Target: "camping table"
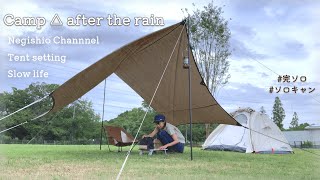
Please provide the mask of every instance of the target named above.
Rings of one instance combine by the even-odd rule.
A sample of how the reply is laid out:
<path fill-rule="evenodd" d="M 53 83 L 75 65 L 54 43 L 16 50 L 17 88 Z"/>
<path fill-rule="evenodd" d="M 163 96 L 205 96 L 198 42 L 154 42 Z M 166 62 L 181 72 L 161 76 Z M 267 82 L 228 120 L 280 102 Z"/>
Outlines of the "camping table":
<path fill-rule="evenodd" d="M 148 152 L 148 155 L 152 155 L 153 153 L 153 152 L 157 151 L 161 151 L 165 153 L 167 156 L 167 150 L 169 149 L 162 149 L 164 150 L 158 149 L 148 149 L 150 150 L 144 149 L 140 149 L 140 150 L 139 154 L 142 155 L 143 155 L 144 152 Z"/>

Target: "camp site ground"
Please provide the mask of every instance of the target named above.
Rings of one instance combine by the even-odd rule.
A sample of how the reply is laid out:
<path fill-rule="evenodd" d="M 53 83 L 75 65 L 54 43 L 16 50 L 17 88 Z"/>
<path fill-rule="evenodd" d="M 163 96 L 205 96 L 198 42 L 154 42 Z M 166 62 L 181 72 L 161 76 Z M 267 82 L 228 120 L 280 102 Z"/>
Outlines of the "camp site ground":
<path fill-rule="evenodd" d="M 294 148 L 294 154 L 278 155 L 280 154 L 250 154 L 233 152 L 215 151 L 206 151 L 202 150 L 198 147 L 193 148 L 193 161 L 190 161 L 190 148 L 186 146 L 184 154 L 156 154 L 151 156 L 145 155 L 140 156 L 137 146 L 130 155 L 122 175 L 120 179 L 269 179 L 319 179 L 320 157 L 320 149 L 307 149 L 308 152 Z M 117 152 L 117 147 L 111 146 L 112 152 L 109 152 L 107 145 L 103 145 L 101 150 L 99 150 L 99 145 L 52 145 L 0 144 L 0 179 L 115 179 L 125 158 L 128 148 L 123 148 L 124 152 Z"/>

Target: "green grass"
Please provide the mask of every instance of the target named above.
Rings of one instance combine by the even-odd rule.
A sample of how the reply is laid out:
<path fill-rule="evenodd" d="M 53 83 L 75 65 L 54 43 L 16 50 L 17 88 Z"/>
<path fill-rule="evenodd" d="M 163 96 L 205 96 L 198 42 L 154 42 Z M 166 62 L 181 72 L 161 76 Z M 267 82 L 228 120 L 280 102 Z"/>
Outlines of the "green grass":
<path fill-rule="evenodd" d="M 320 179 L 319 171 L 320 167 L 320 157 L 295 148 L 295 154 L 285 155 L 247 154 L 231 152 L 209 151 L 204 151 L 194 147 L 194 160 L 190 162 L 190 152 L 187 147 L 184 154 L 157 154 L 152 156 L 144 155 L 140 156 L 138 150 L 134 150 L 128 159 L 127 164 L 120 179 L 269 179 Z M 0 145 L 0 179 L 115 179 L 126 156 L 126 152 L 116 152 L 117 148 L 113 147 L 114 152 L 109 152 L 107 146 L 103 146 L 100 152 L 99 146 L 77 145 Z M 320 150 L 311 150 L 316 153 L 320 155 Z"/>

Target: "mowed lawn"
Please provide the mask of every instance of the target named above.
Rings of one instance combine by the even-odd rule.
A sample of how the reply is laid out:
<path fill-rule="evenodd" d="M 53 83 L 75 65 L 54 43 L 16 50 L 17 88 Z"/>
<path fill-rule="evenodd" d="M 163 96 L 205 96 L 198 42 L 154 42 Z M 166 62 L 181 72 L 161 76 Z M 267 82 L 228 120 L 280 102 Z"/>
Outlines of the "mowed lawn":
<path fill-rule="evenodd" d="M 190 161 L 190 148 L 187 146 L 184 154 L 158 154 L 151 156 L 145 154 L 141 156 L 138 150 L 134 149 L 129 158 L 122 175 L 120 179 L 217 179 L 311 179 L 320 179 L 320 150 L 309 150 L 318 154 L 318 156 L 296 149 L 295 154 L 285 155 L 247 154 L 231 152 L 209 151 L 204 151 L 199 148 L 193 148 L 194 161 Z M 109 152 L 105 144 L 100 151 L 98 145 L 0 145 L 0 179 L 106 179 L 115 179 L 126 156 L 126 152 L 117 153 L 117 148 L 112 147 L 113 152 Z"/>

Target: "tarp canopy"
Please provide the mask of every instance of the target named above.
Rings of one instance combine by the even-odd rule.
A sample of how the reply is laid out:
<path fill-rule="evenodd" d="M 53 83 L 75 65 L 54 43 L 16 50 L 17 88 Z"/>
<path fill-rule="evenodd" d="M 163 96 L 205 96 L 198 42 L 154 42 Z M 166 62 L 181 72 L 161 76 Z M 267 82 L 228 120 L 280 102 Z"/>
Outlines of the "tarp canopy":
<path fill-rule="evenodd" d="M 149 104 L 164 71 L 165 73 L 151 105 L 157 112 L 165 115 L 168 122 L 176 125 L 189 123 L 189 105 L 188 70 L 183 68 L 183 60 L 188 54 L 188 41 L 186 24 L 183 20 L 182 22 L 163 29 L 148 35 L 124 46 L 103 58 L 76 75 L 58 88 L 50 95 L 54 101 L 54 105 L 50 112 L 56 112 L 65 106 L 81 97 L 87 92 L 93 88 L 110 75 L 114 73 L 118 76 L 142 97 Z M 204 83 L 192 55 L 190 58 L 191 71 L 192 95 L 192 113 L 193 123 L 215 123 L 237 125 L 237 121 L 222 108 L 213 97 Z M 165 72 L 165 68 L 168 62 L 169 63 Z"/>

